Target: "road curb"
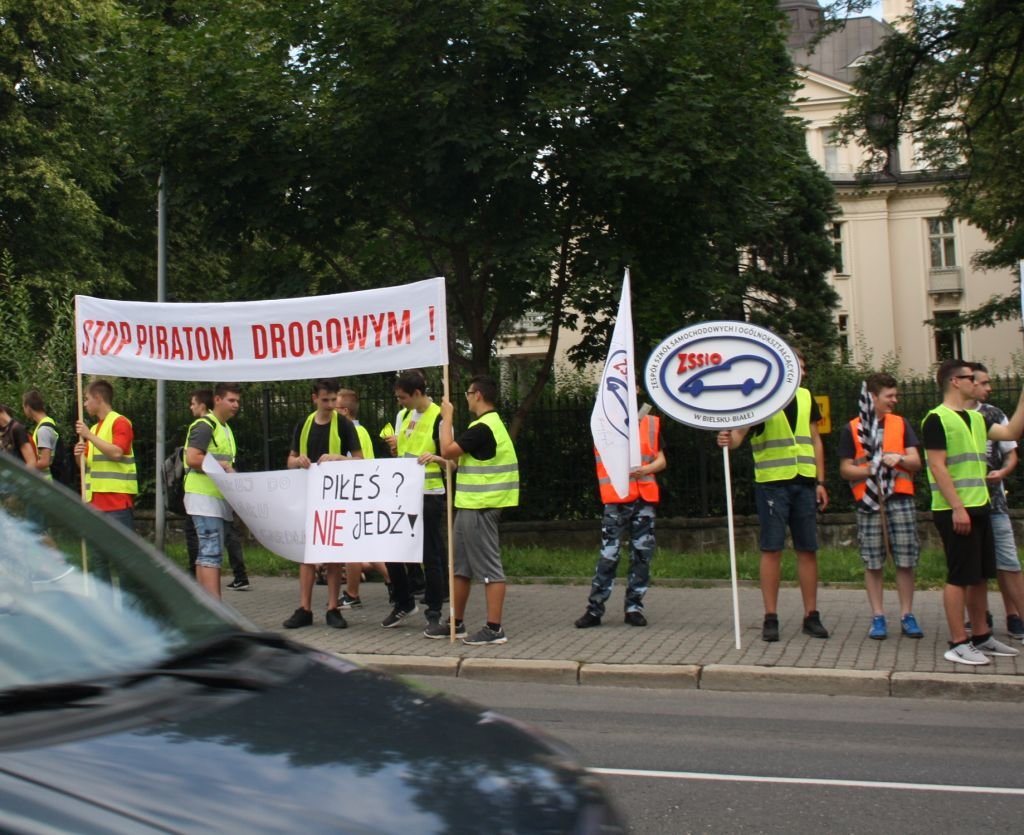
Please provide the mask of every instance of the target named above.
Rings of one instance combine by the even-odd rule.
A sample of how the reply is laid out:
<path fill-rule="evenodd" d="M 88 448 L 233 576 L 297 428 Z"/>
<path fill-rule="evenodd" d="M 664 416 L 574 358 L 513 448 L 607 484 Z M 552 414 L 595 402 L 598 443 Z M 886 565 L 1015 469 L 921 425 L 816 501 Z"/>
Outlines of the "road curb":
<path fill-rule="evenodd" d="M 700 665 L 664 665 L 585 663 L 579 669 L 579 681 L 580 685 L 605 686 L 616 686 L 653 689 L 698 689 L 701 670 Z"/>
<path fill-rule="evenodd" d="M 893 697 L 908 698 L 923 698 L 982 701 L 1006 701 L 1017 702 L 1024 701 L 1024 681 L 1019 676 L 997 675 L 981 675 L 970 673 L 910 673 L 896 672 L 891 675 L 891 693 Z"/>
<path fill-rule="evenodd" d="M 825 670 L 805 668 L 713 664 L 703 667 L 700 678 L 700 689 L 705 690 L 805 694 L 840 696 L 890 696 L 889 674 L 885 672 L 849 670 Z"/>
<path fill-rule="evenodd" d="M 459 659 L 439 657 L 339 653 L 340 656 L 362 666 L 396 675 L 427 675 L 440 676 L 447 675 L 454 676 L 458 674 Z"/>
<path fill-rule="evenodd" d="M 468 679 L 502 681 L 518 681 L 534 683 L 559 684 L 578 684 L 579 662 L 566 661 L 480 658 L 463 658 L 458 670 L 458 677 Z"/>
<path fill-rule="evenodd" d="M 715 664 L 703 665 L 613 664 L 550 660 L 439 657 L 338 653 L 344 658 L 362 666 L 396 675 L 449 676 L 480 680 L 569 685 L 736 692 L 868 697 L 882 697 L 1024 702 L 1024 678 L 1018 676 L 966 673 L 915 673 Z"/>

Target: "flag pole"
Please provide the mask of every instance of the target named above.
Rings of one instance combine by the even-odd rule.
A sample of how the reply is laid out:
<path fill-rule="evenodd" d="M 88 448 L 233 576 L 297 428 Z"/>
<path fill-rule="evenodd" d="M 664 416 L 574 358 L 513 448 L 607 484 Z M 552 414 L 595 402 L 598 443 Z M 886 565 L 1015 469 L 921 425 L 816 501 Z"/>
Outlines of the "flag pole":
<path fill-rule="evenodd" d="M 449 622 L 450 642 L 454 643 L 456 639 L 456 627 L 452 604 L 454 597 L 454 546 L 453 523 L 454 514 L 453 505 L 453 462 L 445 457 L 446 479 L 446 506 L 447 528 L 447 562 L 449 597 Z M 443 398 L 450 402 L 449 381 L 449 364 L 444 364 L 443 369 Z M 454 425 L 452 431 L 454 439 Z"/>
<path fill-rule="evenodd" d="M 738 585 L 732 492 L 729 446 L 722 446 L 725 484 L 727 519 L 733 609 L 734 623 L 735 646 L 737 650 L 741 649 L 740 622 L 738 592 Z"/>

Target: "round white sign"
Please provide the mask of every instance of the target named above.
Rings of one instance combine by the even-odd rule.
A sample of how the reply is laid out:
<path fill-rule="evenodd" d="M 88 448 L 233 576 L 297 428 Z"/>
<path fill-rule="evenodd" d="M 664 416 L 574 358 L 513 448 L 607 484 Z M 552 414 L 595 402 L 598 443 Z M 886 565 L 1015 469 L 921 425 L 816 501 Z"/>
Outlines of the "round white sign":
<path fill-rule="evenodd" d="M 779 337 L 767 329 L 744 322 L 714 321 L 692 325 L 674 333 L 654 349 L 647 362 L 643 379 L 652 402 L 668 416 L 689 426 L 712 430 L 730 429 L 758 424 L 787 406 L 795 395 L 801 379 L 800 364 L 793 350 Z"/>

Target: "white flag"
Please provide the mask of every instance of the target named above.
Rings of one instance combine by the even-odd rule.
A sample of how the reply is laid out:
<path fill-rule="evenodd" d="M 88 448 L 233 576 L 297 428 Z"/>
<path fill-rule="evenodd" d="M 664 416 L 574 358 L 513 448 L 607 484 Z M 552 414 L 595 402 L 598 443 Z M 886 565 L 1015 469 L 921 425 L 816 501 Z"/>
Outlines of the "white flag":
<path fill-rule="evenodd" d="M 625 273 L 618 312 L 605 365 L 591 418 L 591 428 L 595 446 L 616 493 L 621 497 L 628 495 L 630 471 L 641 465 L 641 459 L 636 394 L 633 329 L 631 311 L 629 269 Z"/>

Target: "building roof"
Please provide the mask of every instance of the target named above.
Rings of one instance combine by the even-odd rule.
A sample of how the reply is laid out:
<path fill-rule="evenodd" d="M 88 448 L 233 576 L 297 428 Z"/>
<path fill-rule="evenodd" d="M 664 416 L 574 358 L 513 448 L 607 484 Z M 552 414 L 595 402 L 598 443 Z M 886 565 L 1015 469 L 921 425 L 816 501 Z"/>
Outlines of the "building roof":
<path fill-rule="evenodd" d="M 850 18 L 841 26 L 830 31 L 818 40 L 824 21 L 823 11 L 817 0 L 780 0 L 779 7 L 790 19 L 790 30 L 787 43 L 795 64 L 847 84 L 852 83 L 856 75 L 858 59 L 877 48 L 893 30 L 889 25 L 870 16 Z"/>

